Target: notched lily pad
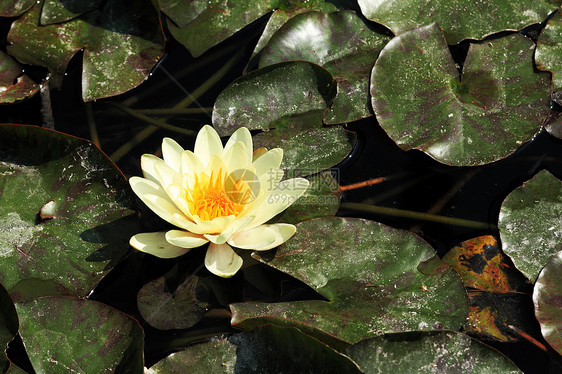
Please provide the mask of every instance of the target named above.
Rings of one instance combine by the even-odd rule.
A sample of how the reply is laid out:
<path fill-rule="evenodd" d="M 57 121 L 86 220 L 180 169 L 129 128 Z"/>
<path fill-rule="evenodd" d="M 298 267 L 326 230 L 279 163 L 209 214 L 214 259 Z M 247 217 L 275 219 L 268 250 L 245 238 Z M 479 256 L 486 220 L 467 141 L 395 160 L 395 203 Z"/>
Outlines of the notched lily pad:
<path fill-rule="evenodd" d="M 387 26 L 396 34 L 436 21 L 443 27 L 445 36 L 449 45 L 456 44 L 464 39 L 481 39 L 488 35 L 505 30 L 519 30 L 531 24 L 542 22 L 557 7 L 545 0 L 529 1 L 507 1 L 485 0 L 474 2 L 468 2 L 460 0 L 398 0 L 358 0 L 362 13 L 369 19 Z"/>
<path fill-rule="evenodd" d="M 404 150 L 419 149 L 441 162 L 454 165 L 478 165 L 495 161 L 507 156 L 532 137 L 550 111 L 550 79 L 547 73 L 538 73 L 534 71 L 532 60 L 534 43 L 520 34 L 514 34 L 479 44 L 470 45 L 460 78 L 438 23 L 433 24 L 402 33 L 390 41 L 382 51 L 372 71 L 371 90 L 373 108 L 380 124 L 393 140 Z"/>
<path fill-rule="evenodd" d="M 552 71 L 553 92 L 562 91 L 562 69 L 561 65 L 562 47 L 562 19 L 561 8 L 548 22 L 546 26 L 542 31 L 537 42 L 537 46 L 535 56 L 535 60 L 538 68 L 542 70 Z"/>
<path fill-rule="evenodd" d="M 41 10 L 42 4 L 37 4 L 28 12 L 13 23 L 8 36 L 8 53 L 24 63 L 47 67 L 52 75 L 51 83 L 55 86 L 60 87 L 68 62 L 78 51 L 83 50 L 82 87 L 82 96 L 85 101 L 116 95 L 128 91 L 143 82 L 164 52 L 164 40 L 157 12 L 150 0 L 137 1 L 127 4 L 117 0 L 108 0 L 103 8 L 89 12 L 62 24 L 40 26 Z"/>
<path fill-rule="evenodd" d="M 510 193 L 503 202 L 500 210 L 498 226 L 500 230 L 500 235 L 504 252 L 509 255 L 518 269 L 532 281 L 536 279 L 541 269 L 553 255 L 562 250 L 562 182 L 547 171 L 542 170 L 530 180 Z"/>
<path fill-rule="evenodd" d="M 6 0 L 0 2 L 0 16 L 5 17 L 14 17 L 18 16 L 22 14 L 33 6 L 36 2 L 36 0 Z"/>
<path fill-rule="evenodd" d="M 27 75 L 23 74 L 23 69 L 10 57 L 4 52 L 0 51 L 0 104 L 11 103 L 31 97 L 39 91 L 39 86 L 34 82 Z"/>
<path fill-rule="evenodd" d="M 131 235 L 141 231 L 134 210 L 134 199 L 125 179 L 107 157 L 89 142 L 41 128 L 18 125 L 0 125 L 0 280 L 14 300 L 18 301 L 46 295 L 71 295 L 85 297 L 107 271 L 107 266 L 116 262 L 131 249 L 127 243 Z M 50 219 L 41 219 L 41 211 L 48 214 Z"/>
<path fill-rule="evenodd" d="M 43 5 L 41 13 L 41 17 L 40 21 L 42 25 L 61 23 L 70 20 L 95 9 L 101 5 L 103 0 L 46 0 Z"/>
<path fill-rule="evenodd" d="M 236 327 L 248 329 L 267 323 L 296 327 L 333 346 L 344 347 L 346 342 L 351 344 L 383 333 L 416 330 L 459 329 L 467 318 L 467 298 L 460 279 L 454 271 L 439 261 L 429 245 L 412 233 L 395 229 L 367 219 L 339 218 L 318 218 L 297 224 L 297 233 L 293 238 L 278 248 L 275 258 L 267 264 L 306 283 L 330 301 L 313 300 L 272 303 L 237 303 L 230 306 L 233 314 L 231 323 Z M 419 264 L 430 260 L 440 262 L 444 267 L 424 274 L 417 269 Z"/>
<path fill-rule="evenodd" d="M 354 11 L 340 11 L 328 14 L 317 12 L 308 12 L 295 16 L 279 29 L 271 38 L 261 55 L 260 67 L 266 66 L 283 61 L 300 60 L 314 62 L 328 70 L 338 82 L 338 91 L 333 103 L 325 114 L 325 123 L 332 124 L 348 122 L 371 116 L 369 104 L 369 79 L 372 68 L 381 50 L 391 38 L 371 30 L 364 20 L 359 17 Z"/>

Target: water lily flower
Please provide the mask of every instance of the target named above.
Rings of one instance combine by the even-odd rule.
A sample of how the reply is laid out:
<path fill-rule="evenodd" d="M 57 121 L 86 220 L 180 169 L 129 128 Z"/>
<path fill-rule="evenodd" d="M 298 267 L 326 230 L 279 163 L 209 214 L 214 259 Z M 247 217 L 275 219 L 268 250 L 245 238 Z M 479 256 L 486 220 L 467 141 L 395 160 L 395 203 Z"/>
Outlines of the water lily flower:
<path fill-rule="evenodd" d="M 130 238 L 130 244 L 138 250 L 163 258 L 173 258 L 183 255 L 191 249 L 209 243 L 204 264 L 210 272 L 223 277 L 233 276 L 242 266 L 242 259 L 231 247 L 258 251 L 271 249 L 287 241 L 297 231 L 294 225 L 284 223 L 266 224 L 269 220 L 284 210 L 300 197 L 308 186 L 308 181 L 302 177 L 281 181 L 284 172 L 279 168 L 283 157 L 282 148 L 269 149 L 259 148 L 254 153 L 251 135 L 247 128 L 239 128 L 230 138 L 224 147 L 216 131 L 210 126 L 204 126 L 197 135 L 194 151 L 185 150 L 171 138 L 163 138 L 162 149 L 163 159 L 145 153 L 141 158 L 141 167 L 145 178 L 131 177 L 129 181 L 134 192 L 146 205 L 160 217 L 178 228 L 164 232 L 139 233 Z"/>

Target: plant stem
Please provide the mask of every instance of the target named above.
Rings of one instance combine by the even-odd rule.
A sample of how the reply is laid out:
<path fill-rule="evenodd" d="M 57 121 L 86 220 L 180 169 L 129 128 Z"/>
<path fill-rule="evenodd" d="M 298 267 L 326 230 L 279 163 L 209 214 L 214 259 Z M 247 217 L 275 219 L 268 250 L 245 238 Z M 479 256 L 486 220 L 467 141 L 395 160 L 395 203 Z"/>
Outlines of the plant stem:
<path fill-rule="evenodd" d="M 90 136 L 91 141 L 99 148 L 101 149 L 100 143 L 94 116 L 91 102 L 87 102 L 86 104 L 85 102 L 85 112 L 88 124 Z"/>

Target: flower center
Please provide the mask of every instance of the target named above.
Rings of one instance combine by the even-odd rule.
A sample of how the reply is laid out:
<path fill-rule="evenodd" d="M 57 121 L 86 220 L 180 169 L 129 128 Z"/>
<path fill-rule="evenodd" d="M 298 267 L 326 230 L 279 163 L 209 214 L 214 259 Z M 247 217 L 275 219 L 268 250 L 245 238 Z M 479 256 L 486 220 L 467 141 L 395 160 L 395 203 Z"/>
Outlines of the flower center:
<path fill-rule="evenodd" d="M 235 191 L 225 191 L 225 182 L 228 178 L 226 173 L 221 170 L 216 173 L 213 171 L 209 177 L 205 174 L 195 175 L 195 182 L 193 188 L 186 188 L 186 199 L 190 212 L 194 215 L 198 215 L 201 220 L 210 221 L 218 217 L 223 217 L 231 215 L 237 216 L 243 209 L 243 205 L 237 203 L 233 197 L 232 192 L 236 193 L 242 190 L 243 186 L 239 183 L 234 183 Z"/>

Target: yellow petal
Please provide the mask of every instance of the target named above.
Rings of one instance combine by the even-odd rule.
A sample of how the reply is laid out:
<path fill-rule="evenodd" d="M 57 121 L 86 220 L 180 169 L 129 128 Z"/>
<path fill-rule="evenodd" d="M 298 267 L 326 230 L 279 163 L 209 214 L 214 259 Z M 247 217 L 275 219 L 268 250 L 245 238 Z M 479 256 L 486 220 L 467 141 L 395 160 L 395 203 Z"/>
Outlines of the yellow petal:
<path fill-rule="evenodd" d="M 253 162 L 254 162 L 259 158 L 266 153 L 267 153 L 267 148 L 263 147 L 261 147 L 257 149 L 253 152 Z"/>
<path fill-rule="evenodd" d="M 217 217 L 211 221 L 207 221 L 201 220 L 198 215 L 194 215 L 193 218 L 198 227 L 199 231 L 198 233 L 206 234 L 213 233 L 219 233 L 223 232 L 226 228 L 236 220 L 236 217 L 233 215 L 222 217 Z"/>
<path fill-rule="evenodd" d="M 283 156 L 283 152 L 281 148 L 275 148 L 265 153 L 251 164 L 256 170 L 257 175 L 262 175 L 268 172 L 272 169 L 276 170 L 280 167 L 282 160 Z"/>
<path fill-rule="evenodd" d="M 171 244 L 166 240 L 164 232 L 155 232 L 151 233 L 142 233 L 134 235 L 130 240 L 130 245 L 140 251 L 148 253 L 161 258 L 173 258 L 178 257 L 188 252 L 191 248 L 183 248 Z"/>
<path fill-rule="evenodd" d="M 172 245 L 184 248 L 193 248 L 201 246 L 207 243 L 209 241 L 201 235 L 190 233 L 192 232 L 177 230 L 171 230 L 165 233 L 165 239 Z"/>
<path fill-rule="evenodd" d="M 255 212 L 256 217 L 249 227 L 255 227 L 264 223 L 272 218 L 284 210 L 296 201 L 306 190 L 309 184 L 308 180 L 301 178 L 295 178 L 280 182 L 278 186 L 266 197 L 256 209 Z"/>
<path fill-rule="evenodd" d="M 241 142 L 236 142 L 230 147 L 223 157 L 227 172 L 231 172 L 241 168 L 244 168 L 250 165 L 252 161 L 252 155 L 247 150 L 245 145 Z"/>
<path fill-rule="evenodd" d="M 294 235 L 296 231 L 296 227 L 290 224 L 278 223 L 279 224 L 265 225 L 261 225 L 257 227 L 241 231 L 232 236 L 228 242 L 232 246 L 244 249 L 259 250 L 268 250 L 276 247 L 285 242 Z"/>
<path fill-rule="evenodd" d="M 240 127 L 231 135 L 224 148 L 223 155 L 225 155 L 228 151 L 234 144 L 238 142 L 242 142 L 251 157 L 253 149 L 253 144 L 251 134 L 248 129 L 244 127 Z"/>
<path fill-rule="evenodd" d="M 189 173 L 187 172 L 194 174 L 200 172 L 205 168 L 199 159 L 193 152 L 187 150 L 182 153 L 181 159 L 182 165 L 182 174 Z"/>
<path fill-rule="evenodd" d="M 178 173 L 181 173 L 181 156 L 184 150 L 176 141 L 170 138 L 164 138 L 162 144 L 162 148 L 163 158 L 166 164 L 170 166 L 174 170 Z"/>
<path fill-rule="evenodd" d="M 242 217 L 231 223 L 219 234 L 204 234 L 203 236 L 211 242 L 217 244 L 222 244 L 226 242 L 230 239 L 232 235 L 242 230 L 247 227 L 247 226 L 254 218 L 252 215 L 247 217 Z"/>
<path fill-rule="evenodd" d="M 236 254 L 227 243 L 218 245 L 213 243 L 210 243 L 205 256 L 205 266 L 211 273 L 225 278 L 232 277 L 241 268 L 243 261 L 241 257 Z"/>
<path fill-rule="evenodd" d="M 141 167 L 143 174 L 145 178 L 155 182 L 160 184 L 160 182 L 155 170 L 155 164 L 166 164 L 163 160 L 151 154 L 143 154 L 141 157 Z"/>
<path fill-rule="evenodd" d="M 204 166 L 208 166 L 207 165 L 214 155 L 222 156 L 223 148 L 221 140 L 216 131 L 210 125 L 205 125 L 199 132 L 195 142 L 194 153 L 199 159 Z"/>

